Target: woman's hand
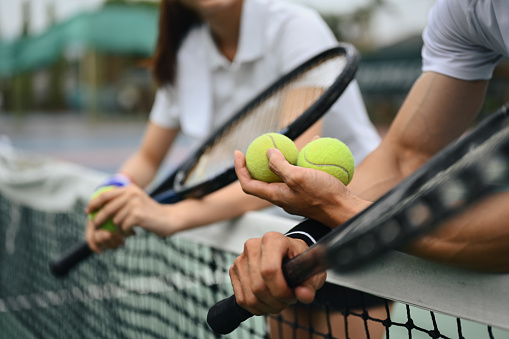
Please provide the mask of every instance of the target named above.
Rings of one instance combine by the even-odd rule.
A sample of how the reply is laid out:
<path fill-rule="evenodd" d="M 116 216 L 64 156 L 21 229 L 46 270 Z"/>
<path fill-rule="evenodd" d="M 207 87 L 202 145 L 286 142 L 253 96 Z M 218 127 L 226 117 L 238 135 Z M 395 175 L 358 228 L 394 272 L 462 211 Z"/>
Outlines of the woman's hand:
<path fill-rule="evenodd" d="M 86 238 L 92 250 L 101 253 L 104 249 L 115 248 L 123 245 L 125 238 L 135 234 L 132 227 L 139 226 L 159 236 L 164 237 L 168 236 L 176 232 L 176 227 L 171 224 L 170 211 L 171 206 L 161 205 L 149 196 L 141 188 L 136 185 L 129 185 L 125 187 L 121 187 L 103 193 L 94 199 L 90 201 L 86 209 L 87 214 L 97 211 L 93 221 L 87 222 L 86 234 Z M 116 232 L 107 231 L 100 228 L 110 217 L 117 228 Z"/>

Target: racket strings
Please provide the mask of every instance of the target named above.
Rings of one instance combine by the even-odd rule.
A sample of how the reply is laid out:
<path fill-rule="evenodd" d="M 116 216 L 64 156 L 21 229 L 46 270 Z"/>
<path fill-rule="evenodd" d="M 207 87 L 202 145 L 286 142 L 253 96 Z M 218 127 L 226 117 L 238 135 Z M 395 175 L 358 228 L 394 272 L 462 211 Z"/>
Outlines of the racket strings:
<path fill-rule="evenodd" d="M 309 107 L 313 105 L 336 80 L 340 75 L 347 64 L 346 56 L 342 55 L 334 55 L 319 61 L 295 76 L 290 80 L 272 92 L 268 93 L 221 133 L 210 146 L 204 150 L 196 164 L 189 172 L 181 184 L 182 187 L 192 187 L 213 177 L 233 166 L 234 150 L 240 150 L 245 153 L 250 143 L 257 137 L 265 133 L 278 132 L 297 120 Z"/>

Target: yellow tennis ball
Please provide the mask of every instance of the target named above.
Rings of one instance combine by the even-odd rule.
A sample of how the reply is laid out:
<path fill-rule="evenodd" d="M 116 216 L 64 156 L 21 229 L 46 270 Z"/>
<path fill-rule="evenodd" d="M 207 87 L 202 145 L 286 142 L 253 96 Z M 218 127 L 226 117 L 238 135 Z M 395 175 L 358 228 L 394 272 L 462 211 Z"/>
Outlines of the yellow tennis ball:
<path fill-rule="evenodd" d="M 103 193 L 104 193 L 115 189 L 119 187 L 113 185 L 109 186 L 101 187 L 94 192 L 91 197 L 90 200 L 94 199 Z M 102 224 L 100 228 L 111 232 L 116 232 L 117 229 L 115 224 L 114 224 L 112 219 L 110 218 L 103 224 Z M 98 210 L 88 214 L 88 218 L 93 221 Z"/>
<path fill-rule="evenodd" d="M 268 166 L 269 162 L 266 153 L 269 148 L 276 148 L 282 152 L 288 162 L 294 165 L 296 164 L 299 152 L 295 144 L 291 139 L 282 134 L 276 133 L 266 133 L 255 139 L 249 146 L 246 152 L 246 166 L 249 172 L 254 179 L 269 182 L 282 182 L 281 178 L 271 171 Z"/>
<path fill-rule="evenodd" d="M 297 166 L 301 167 L 317 169 L 328 173 L 339 179 L 344 185 L 348 185 L 351 181 L 353 177 L 355 165 L 353 156 L 349 148 L 342 142 L 333 138 L 319 138 L 309 143 L 300 151 L 297 162 Z"/>

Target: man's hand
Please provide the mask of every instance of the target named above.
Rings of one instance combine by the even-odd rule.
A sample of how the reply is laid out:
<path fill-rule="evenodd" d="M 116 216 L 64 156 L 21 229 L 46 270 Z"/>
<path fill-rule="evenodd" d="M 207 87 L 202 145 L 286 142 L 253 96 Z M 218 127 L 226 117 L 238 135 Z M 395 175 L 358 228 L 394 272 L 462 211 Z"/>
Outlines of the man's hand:
<path fill-rule="evenodd" d="M 326 278 L 326 273 L 317 274 L 293 290 L 288 287 L 282 272 L 282 263 L 285 258 L 289 259 L 305 251 L 308 247 L 304 241 L 290 238 L 275 232 L 269 232 L 261 238 L 249 239 L 244 246 L 244 252 L 238 257 L 230 269 L 230 276 L 237 303 L 245 309 L 256 315 L 278 313 L 289 305 L 297 302 L 308 303 L 313 301 L 316 290 L 322 286 Z"/>
<path fill-rule="evenodd" d="M 318 170 L 294 166 L 287 162 L 282 153 L 276 149 L 270 149 L 266 152 L 269 159 L 269 168 L 282 179 L 284 183 L 268 183 L 256 180 L 251 177 L 246 167 L 244 154 L 237 150 L 235 154 L 235 169 L 242 188 L 246 193 L 257 196 L 281 207 L 289 213 L 312 218 L 330 227 L 335 227 L 347 220 L 371 204 L 371 202 L 365 201 L 353 195 L 340 180 L 327 173 Z"/>

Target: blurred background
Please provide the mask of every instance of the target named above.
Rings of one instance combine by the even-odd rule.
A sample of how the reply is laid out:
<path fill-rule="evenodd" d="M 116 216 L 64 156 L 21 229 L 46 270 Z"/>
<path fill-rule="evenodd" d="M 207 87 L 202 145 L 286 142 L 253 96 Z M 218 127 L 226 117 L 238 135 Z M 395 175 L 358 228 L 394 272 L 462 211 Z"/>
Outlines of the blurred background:
<path fill-rule="evenodd" d="M 158 1 L 110 0 L 0 0 L 0 142 L 9 143 L 16 147 L 79 163 L 108 172 L 114 171 L 137 145 L 150 110 L 156 89 L 150 71 L 144 67 L 144 61 L 152 54 L 155 44 L 158 19 Z M 298 2 L 316 8 L 326 20 L 339 40 L 352 42 L 361 52 L 362 60 L 357 76 L 371 118 L 383 134 L 420 71 L 421 63 L 422 32 L 433 0 L 408 1 L 404 0 L 274 0 Z M 509 64 L 505 61 L 500 64 L 490 85 L 484 111 L 491 112 L 506 102 L 509 96 L 508 88 Z"/>

